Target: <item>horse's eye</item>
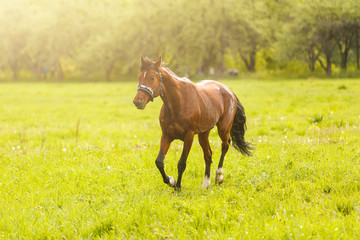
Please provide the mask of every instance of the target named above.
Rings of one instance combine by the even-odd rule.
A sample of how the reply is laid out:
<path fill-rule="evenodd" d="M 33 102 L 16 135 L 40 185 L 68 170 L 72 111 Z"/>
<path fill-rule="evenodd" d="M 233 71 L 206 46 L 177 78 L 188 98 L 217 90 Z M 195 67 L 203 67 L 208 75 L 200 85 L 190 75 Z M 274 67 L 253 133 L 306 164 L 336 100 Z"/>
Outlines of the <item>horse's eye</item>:
<path fill-rule="evenodd" d="M 154 81 L 155 80 L 155 76 L 152 76 L 151 80 Z"/>

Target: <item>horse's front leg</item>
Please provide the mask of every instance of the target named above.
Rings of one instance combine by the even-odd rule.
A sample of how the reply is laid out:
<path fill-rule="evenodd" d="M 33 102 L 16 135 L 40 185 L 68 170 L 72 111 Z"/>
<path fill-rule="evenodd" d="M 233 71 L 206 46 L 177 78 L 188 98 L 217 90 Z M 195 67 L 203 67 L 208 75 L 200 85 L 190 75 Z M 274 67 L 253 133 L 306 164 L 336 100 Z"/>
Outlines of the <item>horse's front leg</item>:
<path fill-rule="evenodd" d="M 180 190 L 181 188 L 181 181 L 183 173 L 184 172 L 186 168 L 186 164 L 187 158 L 191 148 L 193 141 L 194 137 L 194 133 L 192 132 L 188 132 L 185 137 L 184 140 L 184 144 L 182 154 L 178 163 L 178 179 L 176 185 L 176 189 Z"/>
<path fill-rule="evenodd" d="M 160 150 L 155 162 L 157 167 L 159 170 L 163 178 L 164 183 L 168 184 L 171 187 L 175 187 L 176 183 L 175 179 L 173 177 L 166 175 L 164 168 L 164 159 L 171 143 L 172 141 L 167 136 L 163 135 L 162 135 L 161 139 Z"/>

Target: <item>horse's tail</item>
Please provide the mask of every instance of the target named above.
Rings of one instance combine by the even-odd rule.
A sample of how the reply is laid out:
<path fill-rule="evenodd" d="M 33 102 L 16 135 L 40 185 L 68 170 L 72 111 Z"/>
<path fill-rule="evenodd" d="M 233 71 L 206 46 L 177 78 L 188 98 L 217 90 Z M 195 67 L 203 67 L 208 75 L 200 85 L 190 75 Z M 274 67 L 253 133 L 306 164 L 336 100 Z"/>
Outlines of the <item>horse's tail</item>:
<path fill-rule="evenodd" d="M 234 118 L 232 127 L 230 133 L 231 138 L 233 147 L 244 155 L 251 155 L 251 150 L 254 150 L 250 143 L 246 142 L 244 136 L 247 127 L 246 126 L 246 116 L 244 110 L 244 108 L 237 97 L 238 96 L 235 96 L 237 100 L 237 109 Z"/>

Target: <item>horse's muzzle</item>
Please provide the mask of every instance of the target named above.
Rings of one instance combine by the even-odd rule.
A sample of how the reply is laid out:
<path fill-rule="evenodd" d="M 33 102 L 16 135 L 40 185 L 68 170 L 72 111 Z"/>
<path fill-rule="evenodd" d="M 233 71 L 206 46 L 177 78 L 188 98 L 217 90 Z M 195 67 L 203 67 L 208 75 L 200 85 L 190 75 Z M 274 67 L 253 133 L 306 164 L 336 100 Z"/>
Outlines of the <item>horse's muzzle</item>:
<path fill-rule="evenodd" d="M 145 108 L 146 104 L 146 102 L 144 100 L 140 99 L 134 99 L 133 101 L 134 105 L 138 108 L 137 109 L 143 110 Z"/>

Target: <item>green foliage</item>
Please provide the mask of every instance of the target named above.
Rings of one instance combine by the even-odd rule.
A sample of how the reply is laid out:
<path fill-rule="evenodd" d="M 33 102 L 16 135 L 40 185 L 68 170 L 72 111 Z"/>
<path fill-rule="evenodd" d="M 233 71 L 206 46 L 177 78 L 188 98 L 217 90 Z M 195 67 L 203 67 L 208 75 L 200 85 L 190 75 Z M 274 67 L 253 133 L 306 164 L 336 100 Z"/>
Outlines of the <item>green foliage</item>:
<path fill-rule="evenodd" d="M 0 93 L 0 238 L 9 239 L 185 239 L 340 239 L 357 239 L 360 235 L 360 174 L 359 170 L 360 150 L 358 141 L 360 132 L 359 104 L 360 80 L 336 79 L 326 80 L 310 79 L 286 81 L 282 80 L 250 81 L 230 80 L 224 81 L 237 95 L 245 107 L 248 121 L 246 139 L 256 145 L 253 157 L 243 157 L 231 147 L 224 163 L 224 184 L 220 186 L 214 184 L 215 168 L 221 155 L 221 143 L 214 128 L 210 135 L 213 158 L 210 189 L 201 189 L 204 173 L 204 162 L 201 148 L 195 140 L 183 178 L 183 188 L 181 192 L 176 192 L 164 184 L 154 162 L 158 152 L 160 140 L 158 117 L 161 105 L 160 98 L 149 104 L 144 111 L 137 110 L 131 102 L 136 92 L 136 83 L 28 83 L 24 84 L 16 83 L 1 84 Z M 182 142 L 173 142 L 165 160 L 166 171 L 174 177 L 177 173 L 177 161 L 181 156 Z M 310 115 L 317 117 L 320 112 L 322 120 L 316 124 L 307 121 Z M 349 86 L 339 91 L 341 85 Z"/>
<path fill-rule="evenodd" d="M 334 1 L 293 1 L 285 0 L 277 1 L 261 0 L 257 1 L 235 0 L 216 1 L 205 0 L 194 3 L 188 0 L 156 0 L 145 3 L 144 1 L 110 0 L 103 1 L 75 0 L 44 1 L 40 0 L 8 0 L 3 2 L 0 11 L 0 45 L 2 49 L 2 58 L 0 58 L 0 79 L 26 79 L 32 76 L 36 80 L 48 78 L 62 80 L 76 77 L 86 79 L 100 77 L 109 81 L 113 78 L 137 72 L 140 56 L 148 56 L 156 58 L 161 55 L 170 66 L 181 75 L 188 74 L 192 76 L 209 74 L 209 68 L 214 68 L 218 77 L 225 73 L 228 68 L 238 68 L 243 73 L 259 71 L 259 75 L 275 75 L 280 71 L 287 76 L 317 76 L 323 68 L 328 75 L 333 74 L 343 76 L 358 75 L 358 70 L 360 4 L 358 0 Z M 297 61 L 300 67 L 293 71 L 293 63 Z"/>
<path fill-rule="evenodd" d="M 360 1 L 310 1 L 300 1 L 293 4 L 294 11 L 289 12 L 289 21 L 283 26 L 282 31 L 276 31 L 278 40 L 275 44 L 277 51 L 276 57 L 281 61 L 288 61 L 294 59 L 305 60 L 312 72 L 316 70 L 316 63 L 317 61 L 330 77 L 333 71 L 333 62 L 339 61 L 342 69 L 346 69 L 349 53 L 357 55 L 359 50 L 358 37 L 358 32 L 360 28 L 359 22 L 360 18 L 359 11 Z M 334 57 L 336 51 L 341 56 Z"/>

